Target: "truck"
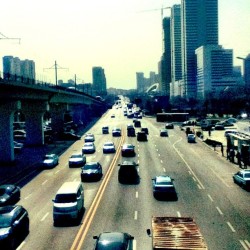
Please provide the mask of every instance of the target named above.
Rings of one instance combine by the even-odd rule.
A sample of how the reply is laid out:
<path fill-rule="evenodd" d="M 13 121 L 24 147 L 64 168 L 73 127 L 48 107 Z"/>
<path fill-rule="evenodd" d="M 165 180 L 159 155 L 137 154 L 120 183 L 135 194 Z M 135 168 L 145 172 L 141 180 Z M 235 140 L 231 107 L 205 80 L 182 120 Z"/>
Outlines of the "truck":
<path fill-rule="evenodd" d="M 152 250 L 170 250 L 175 249 L 184 250 L 208 250 L 207 246 L 198 226 L 192 217 L 164 217 L 166 216 L 161 217 L 153 216 L 152 219 L 152 229 L 147 229 L 147 234 L 152 237 Z"/>

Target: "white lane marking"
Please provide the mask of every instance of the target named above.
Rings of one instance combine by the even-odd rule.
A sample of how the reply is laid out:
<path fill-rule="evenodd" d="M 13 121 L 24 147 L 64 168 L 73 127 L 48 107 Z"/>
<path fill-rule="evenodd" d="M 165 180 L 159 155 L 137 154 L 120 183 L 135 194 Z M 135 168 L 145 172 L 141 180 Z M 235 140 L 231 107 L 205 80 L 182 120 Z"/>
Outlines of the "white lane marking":
<path fill-rule="evenodd" d="M 54 173 L 56 174 L 60 172 L 62 170 L 58 170 Z"/>
<path fill-rule="evenodd" d="M 133 241 L 133 250 L 136 250 L 137 248 L 137 244 L 135 243 L 137 243 L 135 239 Z"/>
<path fill-rule="evenodd" d="M 137 162 L 139 165 L 139 158 Z"/>
<path fill-rule="evenodd" d="M 196 182 L 196 181 L 195 177 L 192 177 L 195 182 Z"/>
<path fill-rule="evenodd" d="M 160 157 L 160 154 L 157 155 Z"/>
<path fill-rule="evenodd" d="M 212 197 L 210 197 L 212 196 L 208 194 L 208 196 L 212 203 L 214 201 Z"/>
<path fill-rule="evenodd" d="M 160 150 L 156 149 L 157 152 Z"/>
<path fill-rule="evenodd" d="M 250 243 L 246 240 L 240 240 L 241 245 L 242 245 L 245 250 L 249 250 L 250 248 Z"/>
<path fill-rule="evenodd" d="M 198 184 L 197 185 L 199 189 L 201 189 L 203 188 Z"/>
<path fill-rule="evenodd" d="M 139 153 L 138 156 L 139 158 Z"/>
<path fill-rule="evenodd" d="M 135 195 L 137 199 L 138 197 L 138 191 L 136 191 L 136 195 Z"/>
<path fill-rule="evenodd" d="M 160 162 L 163 163 L 162 159 Z"/>
<path fill-rule="evenodd" d="M 134 220 L 137 220 L 138 216 L 138 211 L 135 211 L 134 216 Z"/>
<path fill-rule="evenodd" d="M 177 216 L 180 217 L 181 217 L 181 214 L 178 210 L 177 212 Z"/>
<path fill-rule="evenodd" d="M 42 184 L 42 185 L 46 184 L 48 180 L 45 180 Z"/>
<path fill-rule="evenodd" d="M 177 153 L 183 161 L 187 167 L 188 169 L 192 174 L 198 182 L 201 188 L 204 189 L 206 188 L 204 186 L 196 175 L 191 168 L 182 155 L 175 146 L 175 144 L 182 140 L 182 138 L 179 139 L 181 140 L 176 141 L 173 146 L 173 147 Z"/>
<path fill-rule="evenodd" d="M 32 194 L 30 194 L 24 198 L 25 200 L 30 198 Z"/>
<path fill-rule="evenodd" d="M 223 216 L 223 212 L 219 209 L 221 208 L 217 207 L 216 208 L 221 216 L 222 214 Z"/>
<path fill-rule="evenodd" d="M 26 242 L 24 240 L 18 247 L 16 250 L 20 250 L 24 245 Z"/>
<path fill-rule="evenodd" d="M 236 231 L 233 227 L 230 222 L 227 222 L 227 223 L 230 228 L 232 232 L 236 232 Z"/>
<path fill-rule="evenodd" d="M 49 214 L 49 212 L 47 212 L 43 217 L 41 220 L 41 222 L 44 221 Z"/>
<path fill-rule="evenodd" d="M 163 171 L 166 172 L 166 170 L 167 169 L 163 168 Z"/>
<path fill-rule="evenodd" d="M 140 151 L 138 147 L 137 151 L 139 152 Z"/>

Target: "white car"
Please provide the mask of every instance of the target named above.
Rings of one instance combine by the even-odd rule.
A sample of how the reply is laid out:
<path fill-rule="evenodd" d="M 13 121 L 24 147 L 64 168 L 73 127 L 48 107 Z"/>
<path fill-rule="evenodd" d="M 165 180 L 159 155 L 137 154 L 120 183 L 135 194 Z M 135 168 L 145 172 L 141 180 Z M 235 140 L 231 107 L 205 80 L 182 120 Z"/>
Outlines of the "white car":
<path fill-rule="evenodd" d="M 94 153 L 95 151 L 95 146 L 93 142 L 85 142 L 82 149 L 82 153 L 85 154 L 86 152 L 86 154 L 90 153 Z"/>
<path fill-rule="evenodd" d="M 85 142 L 94 142 L 95 140 L 95 138 L 93 134 L 90 133 L 86 134 L 86 135 L 84 139 Z"/>
<path fill-rule="evenodd" d="M 73 153 L 69 159 L 69 165 L 70 169 L 72 167 L 82 167 L 86 162 L 86 156 L 84 154 L 80 153 L 74 153 L 74 155 Z"/>
<path fill-rule="evenodd" d="M 58 166 L 59 161 L 59 157 L 55 154 L 46 154 L 44 157 L 43 162 L 42 164 L 44 168 L 52 168 L 56 166 L 57 164 Z"/>
<path fill-rule="evenodd" d="M 103 153 L 115 153 L 116 149 L 115 150 L 115 146 L 113 142 L 106 142 L 103 146 Z"/>

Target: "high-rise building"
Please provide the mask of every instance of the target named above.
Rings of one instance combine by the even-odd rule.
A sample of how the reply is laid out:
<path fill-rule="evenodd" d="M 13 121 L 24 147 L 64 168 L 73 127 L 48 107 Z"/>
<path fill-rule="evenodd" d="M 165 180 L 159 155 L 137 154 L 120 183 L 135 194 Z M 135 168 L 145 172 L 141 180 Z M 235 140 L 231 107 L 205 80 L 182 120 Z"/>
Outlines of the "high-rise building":
<path fill-rule="evenodd" d="M 182 96 L 186 98 L 196 98 L 197 93 L 196 74 L 196 61 L 195 50 L 201 46 L 212 44 L 218 45 L 218 0 L 182 0 L 181 5 L 181 16 L 182 48 L 182 79 L 183 83 Z"/>
<path fill-rule="evenodd" d="M 170 93 L 170 97 L 176 96 L 177 95 L 181 95 L 181 93 L 178 86 L 179 86 L 180 81 L 182 78 L 182 70 L 181 43 L 181 5 L 173 5 L 172 9 L 171 10 L 171 76 Z"/>
<path fill-rule="evenodd" d="M 248 54 L 248 55 L 244 60 L 244 77 L 245 83 L 248 88 L 250 88 L 250 54 Z"/>
<path fill-rule="evenodd" d="M 164 49 L 161 61 L 159 67 L 160 65 L 160 70 L 159 70 L 161 75 L 160 88 L 161 91 L 164 96 L 170 96 L 170 92 L 171 72 L 171 44 L 170 25 L 170 19 L 169 17 L 165 17 L 163 20 L 163 24 L 164 44 Z"/>
<path fill-rule="evenodd" d="M 20 60 L 18 57 L 8 56 L 4 56 L 3 59 L 3 69 L 4 77 L 6 77 L 8 75 L 9 78 L 15 80 L 19 80 L 22 78 L 28 79 L 32 81 L 36 80 L 35 79 L 35 62 L 32 60 L 27 60 L 29 59 L 24 60 Z"/>
<path fill-rule="evenodd" d="M 103 68 L 101 67 L 93 67 L 92 69 L 93 87 L 93 91 L 95 95 L 102 96 L 107 94 L 106 79 L 105 73 Z"/>
<path fill-rule="evenodd" d="M 145 84 L 144 77 L 144 73 L 142 72 L 136 72 L 136 77 L 137 89 L 138 93 L 143 93 L 145 89 L 144 84 Z"/>
<path fill-rule="evenodd" d="M 233 51 L 230 49 L 224 49 L 219 45 L 205 45 L 207 46 L 202 46 L 198 48 L 195 52 L 197 57 L 197 99 L 203 99 L 207 94 L 214 93 L 218 93 L 225 90 L 229 88 L 235 88 L 240 81 L 241 76 L 235 76 L 233 69 Z"/>

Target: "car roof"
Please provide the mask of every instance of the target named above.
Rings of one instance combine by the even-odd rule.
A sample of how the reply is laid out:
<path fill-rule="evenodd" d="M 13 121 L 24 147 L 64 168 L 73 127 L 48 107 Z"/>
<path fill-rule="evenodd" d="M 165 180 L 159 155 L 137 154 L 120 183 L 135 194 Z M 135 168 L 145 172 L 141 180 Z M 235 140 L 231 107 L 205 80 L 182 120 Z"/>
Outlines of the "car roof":
<path fill-rule="evenodd" d="M 133 161 L 124 161 L 119 165 L 138 165 Z"/>
<path fill-rule="evenodd" d="M 155 178 L 156 182 L 172 182 L 172 180 L 170 176 L 166 176 L 160 175 L 162 176 L 156 176 Z"/>
<path fill-rule="evenodd" d="M 115 249 L 119 249 L 115 247 L 123 246 L 123 245 L 126 241 L 127 235 L 126 233 L 118 232 L 105 232 L 101 234 L 100 233 L 98 241 L 98 249 L 103 249 L 101 248 L 99 248 L 99 247 L 103 246 L 103 248 L 104 249 L 106 249 L 105 246 L 114 247 Z M 123 249 L 122 247 L 121 249 Z"/>

